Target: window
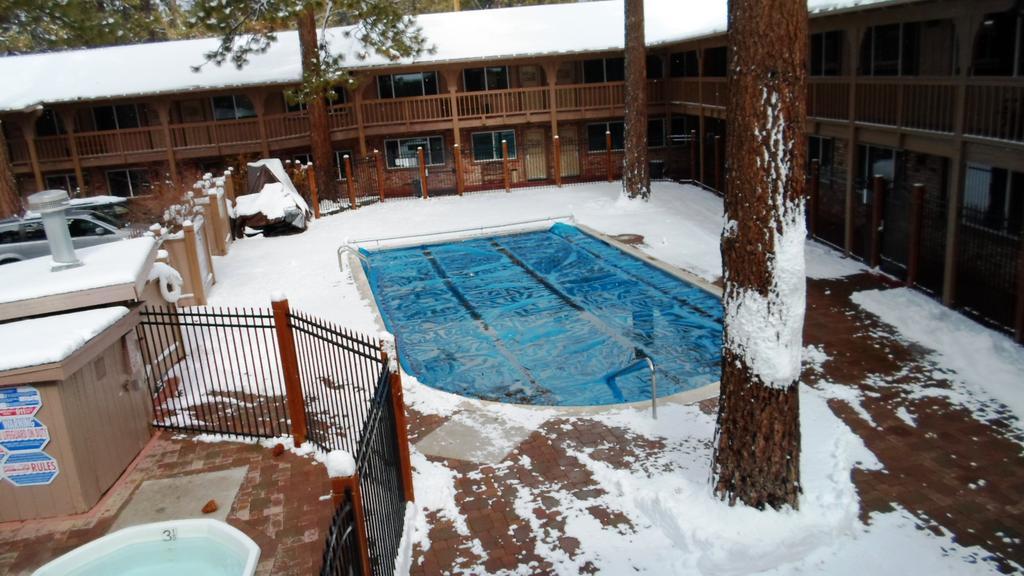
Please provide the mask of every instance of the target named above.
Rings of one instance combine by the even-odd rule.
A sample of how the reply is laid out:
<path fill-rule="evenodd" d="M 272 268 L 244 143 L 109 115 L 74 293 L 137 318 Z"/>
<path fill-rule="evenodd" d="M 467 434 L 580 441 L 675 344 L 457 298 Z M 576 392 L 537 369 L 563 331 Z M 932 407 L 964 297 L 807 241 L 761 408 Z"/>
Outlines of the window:
<path fill-rule="evenodd" d="M 354 164 L 356 160 L 353 156 L 351 150 L 335 150 L 335 164 L 337 169 L 339 181 L 345 181 L 348 177 L 345 168 L 344 156 L 348 155 L 349 157 L 350 163 Z"/>
<path fill-rule="evenodd" d="M 417 148 L 422 147 L 424 151 L 426 165 L 443 165 L 445 161 L 443 145 L 443 138 L 438 136 L 385 140 L 385 154 L 388 168 L 413 168 L 418 166 Z"/>
<path fill-rule="evenodd" d="M 860 74 L 871 76 L 950 75 L 953 71 L 956 48 L 953 23 L 948 19 L 923 22 L 901 23 L 870 27 L 865 31 L 860 56 Z"/>
<path fill-rule="evenodd" d="M 690 115 L 675 115 L 671 117 L 670 128 L 670 135 L 669 137 L 671 145 L 680 145 L 690 141 L 691 136 L 695 136 L 699 139 L 700 126 L 698 117 Z"/>
<path fill-rule="evenodd" d="M 214 120 L 233 120 L 254 117 L 256 116 L 255 109 L 251 101 L 247 96 L 241 95 L 231 95 L 227 96 L 217 96 L 211 98 L 214 116 Z"/>
<path fill-rule="evenodd" d="M 41 137 L 58 135 L 66 133 L 62 121 L 59 115 L 52 109 L 46 108 L 36 121 L 36 134 Z"/>
<path fill-rule="evenodd" d="M 120 169 L 107 171 L 107 177 L 109 194 L 122 197 L 133 197 L 143 195 L 150 192 L 151 186 L 148 169 L 130 168 L 128 169 Z"/>
<path fill-rule="evenodd" d="M 292 154 L 291 160 L 295 163 L 301 165 L 308 165 L 312 163 L 312 158 L 311 154 L 307 153 Z"/>
<path fill-rule="evenodd" d="M 811 56 L 810 76 L 838 76 L 842 74 L 843 38 L 843 31 L 838 30 L 821 33 L 812 34 L 810 38 Z"/>
<path fill-rule="evenodd" d="M 31 221 L 23 224 L 21 229 L 23 237 L 22 241 L 26 242 L 35 241 L 46 241 L 45 230 L 41 221 Z"/>
<path fill-rule="evenodd" d="M 471 91 L 498 90 L 509 88 L 508 72 L 508 68 L 504 66 L 496 67 L 472 68 L 463 70 L 465 91 Z"/>
<path fill-rule="evenodd" d="M 16 222 L 15 224 L 9 224 L 4 226 L 0 226 L 0 245 L 14 243 L 21 241 L 20 228 Z"/>
<path fill-rule="evenodd" d="M 649 148 L 657 148 L 665 146 L 665 139 L 664 120 L 661 118 L 649 118 L 647 124 L 647 140 Z"/>
<path fill-rule="evenodd" d="M 73 196 L 78 189 L 76 177 L 74 173 L 67 173 L 65 174 L 51 174 L 45 176 L 45 186 L 47 190 L 59 189 L 64 190 Z"/>
<path fill-rule="evenodd" d="M 1016 236 L 1020 235 L 1024 219 L 1024 173 L 1014 172 L 1000 168 L 976 164 L 968 164 L 965 176 L 964 200 L 962 218 L 965 223 Z"/>
<path fill-rule="evenodd" d="M 1016 74 L 1024 76 L 1024 24 L 1016 9 L 1004 12 L 985 15 L 975 38 L 972 60 L 972 74 L 979 76 L 1008 76 Z"/>
<path fill-rule="evenodd" d="M 611 131 L 612 147 L 612 151 L 621 151 L 624 147 L 624 125 L 623 121 L 614 121 L 591 124 L 587 125 L 587 130 L 588 152 L 602 152 L 606 151 L 606 132 Z"/>
<path fill-rule="evenodd" d="M 695 77 L 699 76 L 699 66 L 698 53 L 694 50 L 672 54 L 670 60 L 670 76 L 675 77 Z"/>
<path fill-rule="evenodd" d="M 584 83 L 594 83 L 624 81 L 624 58 L 603 58 L 597 59 L 587 60 L 583 62 L 583 79 Z"/>
<path fill-rule="evenodd" d="M 810 172 L 810 165 L 813 160 L 817 160 L 819 164 L 819 177 L 825 180 L 829 179 L 831 174 L 833 163 L 833 158 L 834 140 L 830 138 L 826 138 L 817 136 L 810 136 L 809 139 L 807 160 L 808 164 L 808 175 Z"/>
<path fill-rule="evenodd" d="M 727 47 L 723 47 L 709 48 L 704 50 L 704 62 L 703 75 L 706 77 L 727 77 L 728 61 Z"/>
<path fill-rule="evenodd" d="M 114 105 L 93 107 L 92 112 L 96 130 L 101 131 L 125 129 L 137 128 L 141 126 L 141 114 L 136 104 L 123 104 L 121 105 Z"/>
<path fill-rule="evenodd" d="M 858 150 L 858 174 L 860 182 L 861 200 L 862 204 L 868 204 L 870 201 L 873 178 L 877 175 L 883 176 L 890 186 L 894 186 L 897 182 L 903 179 L 900 163 L 902 158 L 902 153 L 894 149 L 868 145 L 859 145 Z"/>
<path fill-rule="evenodd" d="M 660 56 L 654 55 L 648 55 L 646 58 L 646 75 L 647 79 L 660 79 L 663 77 L 662 60 Z"/>
<path fill-rule="evenodd" d="M 68 226 L 71 237 L 75 238 L 80 237 L 91 237 L 107 235 L 113 233 L 99 224 L 85 219 L 77 218 L 72 218 L 68 220 Z"/>
<path fill-rule="evenodd" d="M 398 74 L 378 76 L 378 93 L 380 98 L 393 98 L 412 97 L 438 94 L 437 72 L 416 72 L 418 73 Z"/>
<path fill-rule="evenodd" d="M 471 135 L 472 143 L 473 157 L 474 161 L 483 161 L 500 160 L 503 158 L 502 153 L 502 139 L 507 142 L 510 160 L 516 158 L 516 149 L 515 132 L 512 130 L 475 133 Z"/>

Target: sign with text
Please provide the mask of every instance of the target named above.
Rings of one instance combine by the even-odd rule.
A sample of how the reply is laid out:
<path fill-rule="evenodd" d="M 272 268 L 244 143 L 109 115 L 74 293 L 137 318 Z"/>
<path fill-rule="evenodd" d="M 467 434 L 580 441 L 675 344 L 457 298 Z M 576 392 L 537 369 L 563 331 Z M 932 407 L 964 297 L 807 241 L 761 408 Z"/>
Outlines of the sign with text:
<path fill-rule="evenodd" d="M 13 453 L 9 455 L 2 465 L 2 474 L 5 479 L 12 484 L 19 487 L 46 485 L 51 483 L 58 474 L 59 470 L 56 460 L 51 456 L 41 451 L 20 453 Z"/>
<path fill-rule="evenodd" d="M 0 448 L 10 452 L 37 451 L 43 449 L 49 440 L 48 430 L 39 419 L 32 417 L 0 417 Z"/>
<path fill-rule="evenodd" d="M 26 416 L 34 416 L 38 411 L 42 405 L 42 401 L 40 393 L 34 387 L 24 386 L 0 388 L 0 418 Z"/>

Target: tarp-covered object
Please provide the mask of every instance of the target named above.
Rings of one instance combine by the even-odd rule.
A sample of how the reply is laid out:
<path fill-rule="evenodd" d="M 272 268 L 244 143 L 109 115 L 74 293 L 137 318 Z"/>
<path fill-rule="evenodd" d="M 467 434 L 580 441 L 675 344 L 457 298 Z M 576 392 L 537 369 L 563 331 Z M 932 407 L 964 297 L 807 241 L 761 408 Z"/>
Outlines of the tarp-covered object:
<path fill-rule="evenodd" d="M 247 194 L 236 197 L 235 211 L 238 228 L 246 227 L 260 230 L 266 235 L 285 234 L 305 230 L 307 220 L 312 214 L 306 202 L 296 189 L 279 159 L 266 159 L 247 164 Z"/>

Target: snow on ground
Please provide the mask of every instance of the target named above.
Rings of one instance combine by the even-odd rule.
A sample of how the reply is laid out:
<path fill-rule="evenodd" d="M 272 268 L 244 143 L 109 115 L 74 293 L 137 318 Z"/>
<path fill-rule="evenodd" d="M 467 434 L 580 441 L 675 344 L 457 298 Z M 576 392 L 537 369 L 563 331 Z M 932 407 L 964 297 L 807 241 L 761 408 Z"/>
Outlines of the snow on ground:
<path fill-rule="evenodd" d="M 995 574 L 983 550 L 958 546 L 948 534 L 940 536 L 918 529 L 919 522 L 905 510 L 873 515 L 868 526 L 859 521 L 859 499 L 851 479 L 852 468 L 878 469 L 879 463 L 858 437 L 828 408 L 827 399 L 839 398 L 860 409 L 859 396 L 851 397 L 846 387 L 824 383 L 816 389 L 801 386 L 803 452 L 801 462 L 803 489 L 799 511 L 763 512 L 725 505 L 711 495 L 709 472 L 715 419 L 693 406 L 664 405 L 656 422 L 645 409 L 614 409 L 591 417 L 643 437 L 664 441 L 667 447 L 628 470 L 615 469 L 582 450 L 567 449 L 589 470 L 608 493 L 598 499 L 627 516 L 636 531 L 601 526 L 586 510 L 571 494 L 547 490 L 566 519 L 564 535 L 579 539 L 580 553 L 571 559 L 558 545 L 558 539 L 537 538 L 537 552 L 563 573 L 576 574 L 588 559 L 603 573 L 770 574 L 809 573 L 832 574 Z M 347 239 L 433 232 L 573 214 L 576 221 L 608 234 L 634 233 L 646 236 L 645 252 L 711 280 L 722 273 L 718 244 L 723 218 L 720 198 L 694 187 L 655 182 L 651 203 L 623 201 L 618 183 L 599 183 L 558 189 L 546 188 L 374 205 L 313 222 L 308 232 L 288 237 L 246 239 L 233 245 L 231 255 L 215 260 L 218 280 L 210 304 L 267 306 L 274 291 L 286 292 L 293 307 L 364 332 L 381 332 L 368 304 L 362 300 L 349 273 L 339 271 L 335 250 Z M 412 541 L 429 550 L 430 516 L 450 521 L 478 558 L 484 552 L 454 500 L 456 471 L 412 448 L 418 511 Z M 423 413 L 453 416 L 470 410 L 485 417 L 467 418 L 485 434 L 501 434 L 487 422 L 519 420 L 540 427 L 551 414 L 526 408 L 475 401 L 422 386 L 410 375 L 403 376 L 407 404 Z M 972 353 L 986 353 L 985 359 L 1001 364 L 997 374 L 1021 374 L 1022 366 L 997 338 L 950 312 L 950 318 L 930 317 L 944 326 L 938 331 L 930 321 L 908 337 L 940 344 L 978 338 Z M 809 242 L 806 249 L 808 274 L 819 278 L 858 273 L 863 268 Z M 929 318 L 930 309 L 915 306 L 910 294 L 905 302 L 889 302 L 891 291 L 858 299 L 862 305 L 880 310 L 900 328 L 901 313 L 909 320 L 916 307 Z M 542 493 L 517 483 L 514 505 L 523 518 L 532 519 Z M 804 348 L 804 365 L 819 371 L 829 358 L 821 348 Z"/>
<path fill-rule="evenodd" d="M 880 291 L 876 290 L 853 293 L 851 300 L 896 328 L 904 338 L 934 351 L 932 358 L 940 369 L 955 372 L 954 381 L 962 386 L 963 390 L 953 390 L 954 399 L 961 403 L 969 402 L 969 395 L 995 398 L 1012 410 L 1019 420 L 1024 419 L 1024 389 L 1021 384 L 1024 367 L 1024 350 L 1008 337 L 984 327 L 922 294 L 907 288 Z"/>

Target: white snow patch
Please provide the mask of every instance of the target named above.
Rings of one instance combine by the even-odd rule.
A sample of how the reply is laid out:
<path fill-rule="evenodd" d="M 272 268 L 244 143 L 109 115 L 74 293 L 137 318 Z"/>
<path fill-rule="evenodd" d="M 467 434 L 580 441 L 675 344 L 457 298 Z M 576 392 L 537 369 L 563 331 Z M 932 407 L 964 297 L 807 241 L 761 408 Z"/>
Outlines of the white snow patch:
<path fill-rule="evenodd" d="M 6 323 L 0 323 L 0 371 L 3 371 L 59 362 L 69 357 L 95 337 L 129 313 L 128 308 L 121 306 L 113 306 Z"/>
<path fill-rule="evenodd" d="M 904 338 L 935 351 L 931 357 L 939 367 L 956 373 L 947 376 L 965 385 L 969 392 L 997 400 L 1011 409 L 1020 421 L 1024 416 L 1024 388 L 1021 383 L 1024 372 L 1024 349 L 1005 336 L 982 326 L 922 294 L 907 288 L 863 291 L 852 294 L 852 301 L 894 327 Z"/>
<path fill-rule="evenodd" d="M 415 530 L 418 519 L 418 509 L 415 502 L 407 502 L 405 512 L 403 533 L 399 543 L 398 549 L 396 554 L 394 576 L 408 576 L 412 565 L 412 555 Z"/>
<path fill-rule="evenodd" d="M 917 425 L 915 416 L 909 412 L 905 406 L 899 406 L 896 411 L 896 416 L 909 426 L 916 428 Z"/>
<path fill-rule="evenodd" d="M 806 274 L 808 278 L 819 279 L 828 279 L 844 277 L 864 272 L 868 270 L 864 265 L 855 259 L 846 257 L 840 253 L 817 242 L 809 240 L 806 244 L 805 250 Z"/>
<path fill-rule="evenodd" d="M 344 450 L 333 450 L 327 453 L 324 458 L 324 462 L 328 472 L 328 477 L 335 478 L 349 477 L 354 475 L 356 471 L 356 464 L 352 454 Z"/>

